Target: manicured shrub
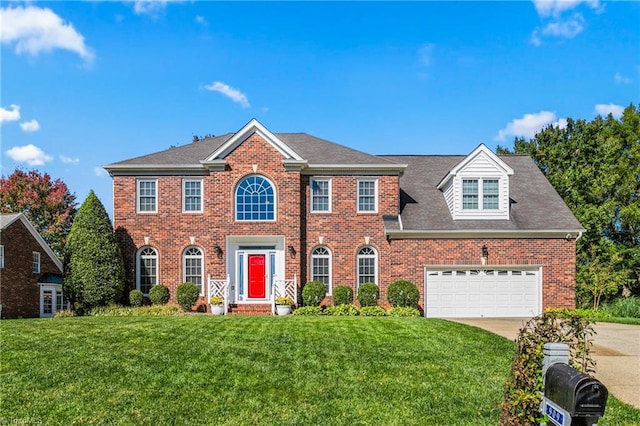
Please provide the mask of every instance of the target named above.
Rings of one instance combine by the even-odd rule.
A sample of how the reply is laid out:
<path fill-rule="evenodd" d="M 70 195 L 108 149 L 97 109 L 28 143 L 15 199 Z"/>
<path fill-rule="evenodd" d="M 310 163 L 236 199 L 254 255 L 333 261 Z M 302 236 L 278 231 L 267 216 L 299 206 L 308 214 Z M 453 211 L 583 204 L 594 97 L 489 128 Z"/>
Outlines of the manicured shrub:
<path fill-rule="evenodd" d="M 390 283 L 387 290 L 387 301 L 394 307 L 408 307 L 417 308 L 420 295 L 416 286 L 412 282 L 401 280 Z"/>
<path fill-rule="evenodd" d="M 357 295 L 358 301 L 361 307 L 372 306 L 376 306 L 379 298 L 379 290 L 378 286 L 374 283 L 368 282 L 370 283 L 364 283 L 359 286 Z"/>
<path fill-rule="evenodd" d="M 383 308 L 379 306 L 368 306 L 366 307 L 362 307 L 359 312 L 361 317 L 362 316 L 387 316 L 387 313 L 384 308 Z"/>
<path fill-rule="evenodd" d="M 199 295 L 199 290 L 196 284 L 189 282 L 180 284 L 177 288 L 176 293 L 176 299 L 178 304 L 186 311 L 190 311 L 198 299 Z"/>
<path fill-rule="evenodd" d="M 143 292 L 137 289 L 133 289 L 129 294 L 129 301 L 131 306 L 134 307 L 139 307 L 143 305 L 144 299 L 144 297 Z"/>
<path fill-rule="evenodd" d="M 319 306 L 326 294 L 326 289 L 325 285 L 321 282 L 311 281 L 306 283 L 302 291 L 302 295 L 303 301 L 305 306 Z"/>
<path fill-rule="evenodd" d="M 149 292 L 149 297 L 151 301 L 152 305 L 163 305 L 168 303 L 170 295 L 168 287 L 161 284 L 152 286 Z"/>
<path fill-rule="evenodd" d="M 359 312 L 358 308 L 352 304 L 342 304 L 335 306 L 328 307 L 324 310 L 326 315 L 335 316 L 358 316 Z"/>
<path fill-rule="evenodd" d="M 527 425 L 533 426 L 540 424 L 542 417 L 539 411 L 543 386 L 542 373 L 544 344 L 548 342 L 568 343 L 570 351 L 569 364 L 581 371 L 588 373 L 594 372 L 594 362 L 590 353 L 594 331 L 591 322 L 577 316 L 564 317 L 552 313 L 547 312 L 533 318 L 521 329 L 516 340 L 517 347 L 505 392 L 502 404 L 499 424 L 504 426 Z"/>
<path fill-rule="evenodd" d="M 421 315 L 419 310 L 415 308 L 409 307 L 393 307 L 386 313 L 390 316 L 401 317 L 420 317 Z"/>
<path fill-rule="evenodd" d="M 174 316 L 182 314 L 182 309 L 176 305 L 160 305 L 136 307 L 125 307 L 113 305 L 109 306 L 97 307 L 90 310 L 87 314 L 91 316 L 127 317 L 152 316 Z"/>
<path fill-rule="evenodd" d="M 338 285 L 333 290 L 333 304 L 336 306 L 346 304 L 353 304 L 353 288 L 343 285 Z"/>
<path fill-rule="evenodd" d="M 293 313 L 293 315 L 304 316 L 317 316 L 324 315 L 324 312 L 321 306 L 305 306 L 303 307 L 297 308 Z"/>

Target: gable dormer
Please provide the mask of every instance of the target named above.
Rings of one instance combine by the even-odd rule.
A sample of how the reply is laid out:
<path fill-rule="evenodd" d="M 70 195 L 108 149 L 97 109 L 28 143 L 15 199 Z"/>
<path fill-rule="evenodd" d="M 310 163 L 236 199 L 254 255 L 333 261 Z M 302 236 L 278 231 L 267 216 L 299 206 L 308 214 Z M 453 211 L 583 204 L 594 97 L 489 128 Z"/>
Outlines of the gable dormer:
<path fill-rule="evenodd" d="M 436 187 L 442 191 L 452 216 L 454 220 L 474 219 L 499 220 L 509 220 L 509 176 L 513 175 L 513 170 L 482 143 L 477 148 L 453 168 L 449 172 Z"/>

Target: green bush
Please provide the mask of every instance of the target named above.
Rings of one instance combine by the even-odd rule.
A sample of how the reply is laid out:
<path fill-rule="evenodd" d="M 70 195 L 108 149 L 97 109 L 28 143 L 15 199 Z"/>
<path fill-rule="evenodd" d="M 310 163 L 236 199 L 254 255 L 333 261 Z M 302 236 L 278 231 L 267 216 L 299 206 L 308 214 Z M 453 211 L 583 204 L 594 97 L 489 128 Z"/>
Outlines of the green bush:
<path fill-rule="evenodd" d="M 365 307 L 360 308 L 360 315 L 363 316 L 387 316 L 387 313 L 384 308 L 383 308 L 379 306 L 369 306 Z"/>
<path fill-rule="evenodd" d="M 412 282 L 401 280 L 392 282 L 388 287 L 387 292 L 387 301 L 394 307 L 408 307 L 417 308 L 420 295 L 417 287 Z"/>
<path fill-rule="evenodd" d="M 305 306 L 319 306 L 322 301 L 325 297 L 326 293 L 326 286 L 321 282 L 315 281 L 311 281 L 306 283 L 302 291 L 302 295 L 303 301 Z"/>
<path fill-rule="evenodd" d="M 343 285 L 338 285 L 333 290 L 333 304 L 336 306 L 346 304 L 353 304 L 353 288 Z"/>
<path fill-rule="evenodd" d="M 357 295 L 358 301 L 361 307 L 372 306 L 376 306 L 379 298 L 379 290 L 378 286 L 374 283 L 368 282 L 370 283 L 364 283 L 359 286 Z"/>
<path fill-rule="evenodd" d="M 420 317 L 421 315 L 419 310 L 415 308 L 409 307 L 393 307 L 386 313 L 390 316 L 401 317 Z"/>
<path fill-rule="evenodd" d="M 143 292 L 137 289 L 133 289 L 129 294 L 129 301 L 131 306 L 134 307 L 139 307 L 143 305 L 144 299 L 144 297 Z"/>
<path fill-rule="evenodd" d="M 155 316 L 174 316 L 182 314 L 182 309 L 175 305 L 160 305 L 136 307 L 125 307 L 112 305 L 112 306 L 97 307 L 88 311 L 88 315 L 93 316 L 124 317 Z"/>
<path fill-rule="evenodd" d="M 602 310 L 584 309 L 565 309 L 549 308 L 545 309 L 545 313 L 551 313 L 563 318 L 569 318 L 573 316 L 578 316 L 585 319 L 611 318 L 613 316 L 611 314 Z"/>
<path fill-rule="evenodd" d="M 543 388 L 542 368 L 543 362 L 543 348 L 545 343 L 550 342 L 568 343 L 570 350 L 570 365 L 579 370 L 588 373 L 594 372 L 594 362 L 590 353 L 594 331 L 591 322 L 575 315 L 567 317 L 561 316 L 554 313 L 547 312 L 533 318 L 521 329 L 516 340 L 517 347 L 501 407 L 500 425 L 505 426 L 528 425 L 532 426 L 540 424 L 542 417 L 539 410 Z"/>
<path fill-rule="evenodd" d="M 304 316 L 317 316 L 324 315 L 324 312 L 321 306 L 305 306 L 303 307 L 297 308 L 293 313 L 293 315 Z"/>
<path fill-rule="evenodd" d="M 355 316 L 359 315 L 359 310 L 355 305 L 351 304 L 343 304 L 335 306 L 327 307 L 324 314 L 332 316 Z"/>
<path fill-rule="evenodd" d="M 631 296 L 633 297 L 621 297 L 600 307 L 602 311 L 615 317 L 630 318 L 640 318 L 640 297 Z"/>
<path fill-rule="evenodd" d="M 71 310 L 58 310 L 57 312 L 56 310 L 55 318 L 68 317 L 73 317 L 75 316 L 75 312 Z"/>
<path fill-rule="evenodd" d="M 152 286 L 149 292 L 149 297 L 151 301 L 152 305 L 165 305 L 169 300 L 170 295 L 168 287 L 161 284 Z"/>
<path fill-rule="evenodd" d="M 177 287 L 176 296 L 177 303 L 186 311 L 190 311 L 198 299 L 199 295 L 199 290 L 196 284 L 190 282 L 186 282 L 181 284 Z"/>

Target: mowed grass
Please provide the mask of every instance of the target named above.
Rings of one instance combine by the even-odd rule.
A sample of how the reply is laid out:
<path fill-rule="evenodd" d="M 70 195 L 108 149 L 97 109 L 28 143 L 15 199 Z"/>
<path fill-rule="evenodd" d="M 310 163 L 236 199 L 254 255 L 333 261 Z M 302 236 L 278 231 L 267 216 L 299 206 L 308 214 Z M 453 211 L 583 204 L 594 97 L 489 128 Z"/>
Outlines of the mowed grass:
<path fill-rule="evenodd" d="M 3 321 L 0 325 L 0 419 L 36 419 L 45 424 L 133 424 L 138 425 L 191 424 L 242 425 L 256 424 L 335 425 L 497 425 L 499 408 L 514 349 L 514 343 L 486 332 L 446 321 L 415 318 L 304 317 L 221 317 L 196 315 L 176 317 L 93 317 L 40 320 Z"/>

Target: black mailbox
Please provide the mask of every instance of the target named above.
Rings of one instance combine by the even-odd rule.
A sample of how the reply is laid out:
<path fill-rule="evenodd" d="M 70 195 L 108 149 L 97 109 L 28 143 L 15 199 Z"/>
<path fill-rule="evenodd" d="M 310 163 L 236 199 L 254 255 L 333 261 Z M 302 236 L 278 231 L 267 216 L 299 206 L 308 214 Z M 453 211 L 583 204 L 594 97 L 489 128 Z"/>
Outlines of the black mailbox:
<path fill-rule="evenodd" d="M 598 380 L 567 365 L 568 364 L 558 363 L 549 367 L 546 371 L 544 396 L 568 412 L 572 419 L 579 417 L 600 417 L 604 415 L 605 408 L 608 396 L 608 391 L 604 385 Z"/>

